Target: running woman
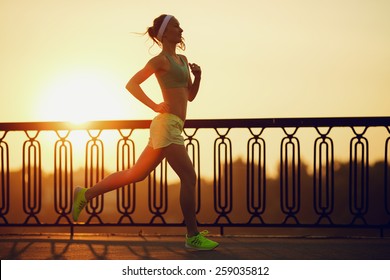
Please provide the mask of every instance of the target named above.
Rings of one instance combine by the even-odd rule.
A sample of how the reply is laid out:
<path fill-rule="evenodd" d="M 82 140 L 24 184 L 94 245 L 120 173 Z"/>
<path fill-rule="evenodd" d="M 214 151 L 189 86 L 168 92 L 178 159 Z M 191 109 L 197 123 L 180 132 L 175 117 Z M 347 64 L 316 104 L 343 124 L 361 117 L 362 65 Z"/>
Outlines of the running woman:
<path fill-rule="evenodd" d="M 74 221 L 77 221 L 81 212 L 89 201 L 98 196 L 126 185 L 144 180 L 161 162 L 165 158 L 179 177 L 181 182 L 180 197 L 180 203 L 187 230 L 185 241 L 185 247 L 201 250 L 212 250 L 220 244 L 205 237 L 208 231 L 199 232 L 197 227 L 195 197 L 196 174 L 192 163 L 185 148 L 182 133 L 187 111 L 187 103 L 194 100 L 198 92 L 201 79 L 201 69 L 196 63 L 188 63 L 186 56 L 175 53 L 177 48 L 184 50 L 185 46 L 182 35 L 183 30 L 178 20 L 171 15 L 162 15 L 154 20 L 153 25 L 146 30 L 148 34 L 154 42 L 158 44 L 162 49 L 161 53 L 149 60 L 143 69 L 137 72 L 127 83 L 126 88 L 134 97 L 158 114 L 152 121 L 150 128 L 150 136 L 148 144 L 133 167 L 127 170 L 117 172 L 108 176 L 91 188 L 76 187 L 74 191 L 74 197 L 72 213 Z M 164 102 L 158 104 L 148 97 L 140 85 L 154 74 L 159 82 Z M 193 82 L 189 70 L 190 69 L 194 77 Z"/>

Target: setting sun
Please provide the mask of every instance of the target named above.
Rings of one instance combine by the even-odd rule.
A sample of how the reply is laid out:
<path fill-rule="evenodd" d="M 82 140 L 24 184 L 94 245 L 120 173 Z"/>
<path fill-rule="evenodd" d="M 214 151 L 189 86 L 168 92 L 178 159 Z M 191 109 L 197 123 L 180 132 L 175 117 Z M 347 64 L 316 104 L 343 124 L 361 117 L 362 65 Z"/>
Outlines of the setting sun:
<path fill-rule="evenodd" d="M 102 119 L 106 119 L 110 117 L 108 111 L 103 109 L 111 104 L 113 100 L 108 98 L 108 93 L 115 90 L 115 85 L 112 85 L 106 76 L 90 69 L 91 70 L 77 70 L 70 73 L 66 73 L 60 76 L 55 78 L 50 82 L 42 95 L 39 113 L 42 119 L 70 121 L 78 124 L 93 120 Z"/>

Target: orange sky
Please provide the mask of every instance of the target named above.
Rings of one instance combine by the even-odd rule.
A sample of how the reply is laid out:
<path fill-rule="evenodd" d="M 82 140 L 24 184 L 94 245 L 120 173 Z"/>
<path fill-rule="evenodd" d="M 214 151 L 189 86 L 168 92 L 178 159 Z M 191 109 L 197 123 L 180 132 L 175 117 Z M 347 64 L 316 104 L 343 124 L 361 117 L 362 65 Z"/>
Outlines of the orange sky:
<path fill-rule="evenodd" d="M 197 99 L 189 108 L 188 118 L 303 117 L 389 115 L 390 93 L 390 0 L 345 0 L 317 1 L 313 0 L 239 1 L 181 1 L 75 0 L 64 1 L 42 0 L 0 0 L 0 60 L 2 104 L 0 121 L 22 121 L 116 119 L 150 119 L 155 114 L 129 95 L 124 88 L 128 79 L 160 50 L 156 47 L 149 50 L 152 42 L 131 32 L 143 32 L 160 13 L 172 13 L 180 20 L 188 46 L 185 52 L 190 61 L 200 64 L 203 70 L 201 90 Z M 156 100 L 161 99 L 156 81 L 153 77 L 144 86 L 147 93 Z"/>

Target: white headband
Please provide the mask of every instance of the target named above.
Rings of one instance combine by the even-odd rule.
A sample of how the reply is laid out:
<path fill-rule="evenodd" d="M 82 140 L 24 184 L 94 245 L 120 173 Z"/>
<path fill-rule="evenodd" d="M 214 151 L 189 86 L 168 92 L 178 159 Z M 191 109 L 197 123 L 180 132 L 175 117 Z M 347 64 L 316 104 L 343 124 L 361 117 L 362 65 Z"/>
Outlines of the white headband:
<path fill-rule="evenodd" d="M 162 42 L 162 37 L 167 26 L 167 25 L 172 17 L 174 16 L 170 15 L 166 15 L 160 27 L 157 35 L 157 39 L 161 42 Z"/>

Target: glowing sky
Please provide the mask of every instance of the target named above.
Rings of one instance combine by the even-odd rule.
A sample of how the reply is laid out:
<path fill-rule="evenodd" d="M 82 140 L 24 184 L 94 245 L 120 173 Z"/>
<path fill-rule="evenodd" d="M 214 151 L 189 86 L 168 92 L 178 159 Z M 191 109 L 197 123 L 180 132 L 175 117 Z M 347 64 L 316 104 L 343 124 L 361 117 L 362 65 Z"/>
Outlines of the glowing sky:
<path fill-rule="evenodd" d="M 184 31 L 187 47 L 184 53 L 190 61 L 198 63 L 203 69 L 202 85 L 198 97 L 189 107 L 188 118 L 236 118 L 369 116 L 390 115 L 390 0 L 290 0 L 194 1 L 66 0 L 0 0 L 0 91 L 2 97 L 0 115 L 0 122 L 61 120 L 150 119 L 155 114 L 129 95 L 124 88 L 129 78 L 159 51 L 146 36 L 139 36 L 133 32 L 144 32 L 154 18 L 163 13 L 170 13 L 177 17 Z M 156 81 L 153 77 L 143 87 L 154 100 L 161 99 Z"/>

